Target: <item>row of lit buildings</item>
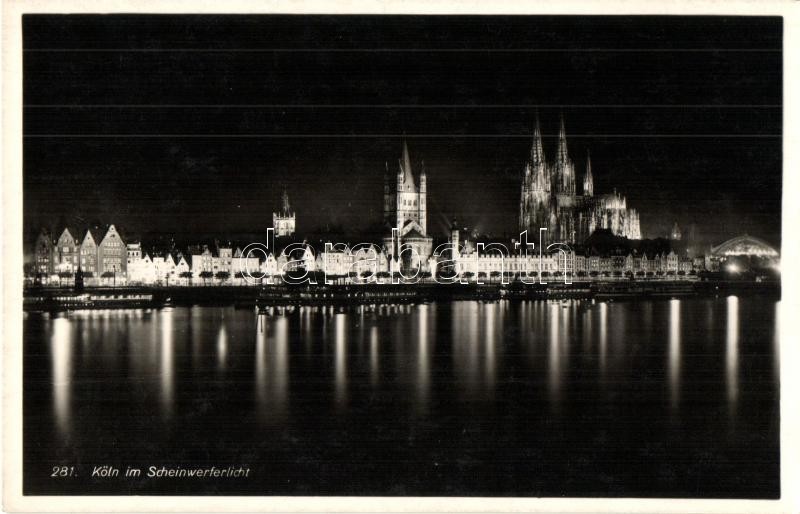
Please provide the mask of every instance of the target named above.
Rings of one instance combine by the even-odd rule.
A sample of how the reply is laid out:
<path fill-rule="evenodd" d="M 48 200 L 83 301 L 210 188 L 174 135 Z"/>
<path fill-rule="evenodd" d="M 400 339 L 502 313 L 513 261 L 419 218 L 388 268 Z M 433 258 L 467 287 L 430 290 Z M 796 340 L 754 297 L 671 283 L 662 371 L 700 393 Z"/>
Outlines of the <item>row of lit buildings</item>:
<path fill-rule="evenodd" d="M 379 244 L 361 244 L 353 247 L 321 241 L 288 243 L 277 238 L 277 250 L 263 252 L 224 245 L 193 245 L 187 251 L 149 255 L 139 242 L 126 243 L 112 224 L 97 245 L 90 229 L 78 244 L 68 228 L 53 242 L 42 232 L 36 243 L 33 272 L 27 279 L 53 284 L 71 283 L 79 272 L 86 285 L 240 285 L 264 283 L 280 283 L 287 274 L 315 276 L 319 279 L 319 273 L 341 282 L 381 281 L 397 274 L 410 278 L 459 277 L 469 280 L 496 277 L 511 279 L 522 277 L 569 276 L 574 278 L 637 277 L 693 277 L 703 271 L 720 271 L 720 263 L 743 258 L 765 260 L 772 266 L 778 263 L 778 253 L 764 242 L 750 236 L 740 236 L 720 245 L 704 256 L 692 258 L 677 254 L 674 250 L 656 251 L 620 250 L 599 252 L 593 247 L 574 248 L 563 246 L 541 255 L 535 247 L 526 254 L 514 240 L 506 244 L 478 242 L 471 240 L 454 227 L 447 240 L 437 247 L 422 265 L 411 270 L 403 264 L 404 255 L 393 255 Z"/>
<path fill-rule="evenodd" d="M 225 245 L 193 245 L 187 251 L 149 255 L 139 242 L 126 243 L 114 225 L 110 225 L 97 245 L 92 230 L 88 230 L 79 244 L 67 228 L 52 242 L 44 231 L 36 241 L 34 273 L 28 279 L 54 284 L 69 283 L 79 272 L 85 285 L 238 285 L 281 282 L 281 277 L 290 273 L 316 275 L 320 272 L 339 281 L 356 282 L 385 278 L 401 273 L 406 277 L 456 276 L 475 280 L 485 277 L 503 277 L 569 275 L 575 277 L 609 277 L 626 275 L 649 276 L 691 276 L 702 270 L 715 270 L 715 263 L 707 258 L 691 259 L 677 255 L 674 251 L 656 253 L 638 252 L 603 254 L 564 247 L 540 256 L 538 250 L 524 254 L 516 244 L 480 243 L 464 238 L 456 227 L 451 230 L 449 238 L 413 270 L 403 265 L 404 253 L 414 253 L 413 247 L 392 255 L 384 245 L 362 244 L 354 247 L 322 241 L 285 244 L 276 251 L 249 250 Z M 424 257 L 416 255 L 418 261 Z"/>
<path fill-rule="evenodd" d="M 34 244 L 33 274 L 46 277 L 52 275 L 73 276 L 80 267 L 87 277 L 107 277 L 112 278 L 118 275 L 124 277 L 127 269 L 128 249 L 114 225 L 110 225 L 104 232 L 94 229 L 87 229 L 81 238 L 77 240 L 69 228 L 65 228 L 54 241 L 46 230 L 41 231 Z"/>

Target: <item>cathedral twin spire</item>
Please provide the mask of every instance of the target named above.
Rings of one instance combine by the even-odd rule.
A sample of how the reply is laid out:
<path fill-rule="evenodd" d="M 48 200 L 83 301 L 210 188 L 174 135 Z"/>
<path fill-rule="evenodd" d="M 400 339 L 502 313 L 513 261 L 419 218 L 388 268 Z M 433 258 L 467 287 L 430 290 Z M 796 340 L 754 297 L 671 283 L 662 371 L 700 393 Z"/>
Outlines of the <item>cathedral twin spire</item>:
<path fill-rule="evenodd" d="M 543 149 L 542 138 L 539 119 L 537 114 L 534 130 L 534 139 L 531 154 L 531 160 L 534 166 L 540 162 L 545 160 Z M 560 121 L 560 125 L 557 150 L 556 155 L 557 162 L 565 162 L 569 159 L 568 155 L 566 135 L 564 119 L 562 114 Z"/>
<path fill-rule="evenodd" d="M 526 181 L 531 189 L 542 189 L 549 190 L 553 187 L 554 192 L 559 193 L 575 194 L 575 175 L 574 166 L 569 157 L 564 119 L 561 115 L 555 162 L 551 167 L 547 167 L 543 147 L 539 118 L 537 114 L 534 130 L 534 136 L 531 151 L 531 160 L 526 167 L 525 173 Z M 587 170 L 584 179 L 584 195 L 593 196 L 593 179 L 591 175 L 591 168 L 587 152 Z"/>
<path fill-rule="evenodd" d="M 584 178 L 583 189 L 583 195 L 589 197 L 593 196 L 593 178 L 591 170 L 591 166 L 590 155 L 587 149 L 587 155 L 586 170 Z"/>
<path fill-rule="evenodd" d="M 557 241 L 581 242 L 598 228 L 610 229 L 614 234 L 638 240 L 641 236 L 638 212 L 634 209 L 628 209 L 625 199 L 616 194 L 594 197 L 594 185 L 590 157 L 587 151 L 585 172 L 583 176 L 582 195 L 577 194 L 575 165 L 569 157 L 564 120 L 561 116 L 555 157 L 552 162 L 547 162 L 543 151 L 542 136 L 537 115 L 530 160 L 526 163 L 520 205 L 520 231 L 546 229 L 548 240 Z"/>
<path fill-rule="evenodd" d="M 540 127 L 538 116 L 537 116 L 535 124 L 534 133 L 534 139 L 531 152 L 531 163 L 534 167 L 544 162 L 544 153 L 543 149 L 541 132 Z"/>
<path fill-rule="evenodd" d="M 567 148 L 566 134 L 565 130 L 565 126 L 564 122 L 563 115 L 561 115 L 560 120 L 560 127 L 558 139 L 557 160 L 558 163 L 566 163 L 569 159 Z"/>

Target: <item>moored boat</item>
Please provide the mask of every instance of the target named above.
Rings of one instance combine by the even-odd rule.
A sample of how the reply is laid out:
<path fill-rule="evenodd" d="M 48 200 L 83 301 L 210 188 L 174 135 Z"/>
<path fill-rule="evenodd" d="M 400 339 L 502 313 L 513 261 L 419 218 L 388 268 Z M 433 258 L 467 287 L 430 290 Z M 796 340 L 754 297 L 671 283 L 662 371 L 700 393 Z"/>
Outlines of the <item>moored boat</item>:
<path fill-rule="evenodd" d="M 148 293 L 130 292 L 103 292 L 87 293 L 60 292 L 50 294 L 42 293 L 34 295 L 25 295 L 23 302 L 23 311 L 65 311 L 100 308 L 104 309 L 115 308 L 141 308 L 154 306 L 153 295 Z"/>

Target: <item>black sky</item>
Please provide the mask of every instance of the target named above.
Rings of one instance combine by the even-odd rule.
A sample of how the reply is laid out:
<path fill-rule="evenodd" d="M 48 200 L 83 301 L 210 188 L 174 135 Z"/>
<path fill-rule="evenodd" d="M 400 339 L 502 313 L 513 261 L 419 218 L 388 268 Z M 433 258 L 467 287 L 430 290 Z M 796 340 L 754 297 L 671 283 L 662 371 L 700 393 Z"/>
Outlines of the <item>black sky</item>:
<path fill-rule="evenodd" d="M 565 117 L 570 153 L 582 178 L 587 150 L 591 150 L 596 193 L 620 190 L 640 213 L 645 237 L 663 236 L 675 221 L 703 242 L 716 243 L 744 231 L 780 243 L 782 98 L 782 22 L 780 18 L 729 17 L 612 17 L 228 16 L 28 15 L 24 17 L 24 213 L 28 237 L 42 226 L 112 221 L 130 233 L 227 234 L 259 232 L 271 225 L 271 211 L 278 208 L 281 188 L 286 187 L 297 210 L 299 233 L 331 224 L 357 229 L 380 221 L 384 162 L 394 171 L 405 133 L 415 162 L 425 159 L 429 188 L 429 232 L 443 234 L 445 219 L 453 215 L 486 233 L 514 233 L 517 223 L 520 179 L 537 111 L 546 137 L 545 152 L 551 158 L 560 113 Z"/>

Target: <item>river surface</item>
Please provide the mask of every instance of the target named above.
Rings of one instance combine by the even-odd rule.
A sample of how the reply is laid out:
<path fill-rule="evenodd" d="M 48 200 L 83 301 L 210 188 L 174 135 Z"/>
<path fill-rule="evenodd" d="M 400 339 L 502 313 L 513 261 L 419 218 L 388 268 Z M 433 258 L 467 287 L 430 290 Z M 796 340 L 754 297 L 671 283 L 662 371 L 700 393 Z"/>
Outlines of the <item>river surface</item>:
<path fill-rule="evenodd" d="M 778 303 L 772 299 L 731 297 L 609 303 L 536 301 L 483 303 L 468 301 L 336 311 L 329 308 L 298 308 L 290 312 L 257 315 L 254 310 L 200 306 L 144 310 L 83 311 L 57 315 L 26 313 L 24 323 L 24 490 L 26 494 L 172 494 L 697 497 L 772 498 L 779 496 L 779 424 Z M 247 478 L 146 478 L 148 467 L 249 467 Z M 118 467 L 120 477 L 90 477 L 94 466 Z M 73 476 L 52 477 L 54 466 L 68 466 Z M 127 467 L 142 469 L 141 477 L 124 477 Z"/>

